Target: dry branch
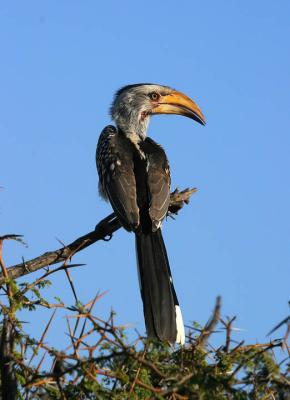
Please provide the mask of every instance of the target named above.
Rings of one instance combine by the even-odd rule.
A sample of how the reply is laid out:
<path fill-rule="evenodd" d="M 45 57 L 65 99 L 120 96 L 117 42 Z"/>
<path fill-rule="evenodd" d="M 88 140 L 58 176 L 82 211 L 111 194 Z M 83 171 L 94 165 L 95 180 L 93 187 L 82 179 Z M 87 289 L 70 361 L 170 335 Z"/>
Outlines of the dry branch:
<path fill-rule="evenodd" d="M 7 288 L 6 292 L 9 300 L 9 313 L 4 316 L 1 329 L 0 348 L 0 360 L 1 382 L 1 399 L 6 400 L 15 400 L 16 398 L 17 384 L 13 361 L 13 357 L 15 338 L 14 316 L 13 297 L 13 292 L 9 284 L 7 283 Z M 8 274 L 7 269 L 4 263 L 2 252 L 3 241 L 10 239 L 17 239 L 18 235 L 6 235 L 0 238 L 0 266 L 4 277 L 7 278 Z"/>
<path fill-rule="evenodd" d="M 1 390 L 1 399 L 6 400 L 16 400 L 17 384 L 13 359 L 14 346 L 15 336 L 15 331 L 13 323 L 10 319 L 9 316 L 5 316 L 3 320 L 1 337 L 0 344 L 0 355 L 1 383 L 2 381 Z"/>
<path fill-rule="evenodd" d="M 214 310 L 212 315 L 202 330 L 198 340 L 199 340 L 199 344 L 204 347 L 207 343 L 210 335 L 213 333 L 216 326 L 220 319 L 221 302 L 221 298 L 219 295 L 216 299 L 216 302 Z"/>
<path fill-rule="evenodd" d="M 114 213 L 112 213 L 98 223 L 94 231 L 92 231 L 77 239 L 68 245 L 56 250 L 44 253 L 44 254 L 29 261 L 24 261 L 20 264 L 14 265 L 7 269 L 8 276 L 0 273 L 0 285 L 4 283 L 7 277 L 14 279 L 18 278 L 36 271 L 44 267 L 68 260 L 73 255 L 100 240 L 109 240 L 112 236 L 121 226 Z M 191 189 L 187 189 L 180 191 L 177 189 L 171 193 L 171 200 L 168 215 L 175 214 L 186 204 L 188 204 L 190 197 L 196 190 L 195 188 Z"/>

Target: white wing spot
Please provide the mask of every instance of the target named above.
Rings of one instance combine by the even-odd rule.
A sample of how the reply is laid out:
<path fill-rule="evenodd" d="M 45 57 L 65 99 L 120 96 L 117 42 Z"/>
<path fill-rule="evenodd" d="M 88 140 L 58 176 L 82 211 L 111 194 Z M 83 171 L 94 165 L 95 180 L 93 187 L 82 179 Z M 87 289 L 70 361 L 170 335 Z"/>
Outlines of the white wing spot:
<path fill-rule="evenodd" d="M 162 221 L 160 221 L 156 224 L 156 228 L 159 229 L 162 225 Z M 154 220 L 154 222 L 155 222 L 155 221 Z"/>
<path fill-rule="evenodd" d="M 149 170 L 150 164 L 149 160 L 147 160 L 146 167 L 146 172 L 150 171 Z"/>

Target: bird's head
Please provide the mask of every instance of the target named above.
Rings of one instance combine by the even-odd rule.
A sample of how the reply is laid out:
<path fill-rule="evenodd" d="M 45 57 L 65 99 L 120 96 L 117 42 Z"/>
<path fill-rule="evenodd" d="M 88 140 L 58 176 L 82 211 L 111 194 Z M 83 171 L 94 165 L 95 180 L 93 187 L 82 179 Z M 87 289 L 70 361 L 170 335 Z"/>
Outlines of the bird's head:
<path fill-rule="evenodd" d="M 150 116 L 158 114 L 174 114 L 186 116 L 204 125 L 205 123 L 205 118 L 196 103 L 184 94 L 169 87 L 155 84 L 136 84 L 126 86 L 117 91 L 110 111 L 113 119 L 121 130 L 127 135 L 138 135 L 140 138 L 145 139 Z"/>

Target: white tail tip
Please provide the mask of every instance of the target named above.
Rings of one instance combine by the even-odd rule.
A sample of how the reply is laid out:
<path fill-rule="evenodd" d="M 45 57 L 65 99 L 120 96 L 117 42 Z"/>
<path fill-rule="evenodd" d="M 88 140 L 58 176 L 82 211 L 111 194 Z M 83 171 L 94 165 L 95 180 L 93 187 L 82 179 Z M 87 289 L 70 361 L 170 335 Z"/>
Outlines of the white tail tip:
<path fill-rule="evenodd" d="M 182 345 L 184 345 L 185 341 L 185 332 L 182 315 L 180 307 L 177 305 L 175 306 L 176 318 L 176 328 L 177 330 L 176 343 L 178 343 Z"/>

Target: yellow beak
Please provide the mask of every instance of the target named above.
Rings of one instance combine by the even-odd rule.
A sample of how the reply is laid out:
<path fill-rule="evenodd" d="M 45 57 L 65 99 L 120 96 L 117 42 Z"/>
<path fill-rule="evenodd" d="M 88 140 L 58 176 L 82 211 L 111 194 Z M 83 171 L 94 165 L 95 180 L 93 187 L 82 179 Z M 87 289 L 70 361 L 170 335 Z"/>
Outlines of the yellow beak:
<path fill-rule="evenodd" d="M 154 107 L 152 114 L 173 114 L 182 115 L 190 118 L 194 120 L 203 125 L 205 125 L 205 118 L 197 104 L 187 96 L 180 92 L 175 91 L 168 95 L 161 96 L 156 107 Z"/>

